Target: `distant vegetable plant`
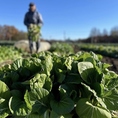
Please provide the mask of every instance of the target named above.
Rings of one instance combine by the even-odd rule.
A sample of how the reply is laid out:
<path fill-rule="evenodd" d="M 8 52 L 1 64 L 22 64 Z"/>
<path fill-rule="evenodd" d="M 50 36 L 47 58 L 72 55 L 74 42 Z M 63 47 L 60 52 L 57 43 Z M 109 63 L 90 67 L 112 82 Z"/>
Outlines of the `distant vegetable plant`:
<path fill-rule="evenodd" d="M 58 43 L 53 43 L 51 47 L 50 52 L 55 52 L 59 54 L 67 54 L 74 53 L 74 50 L 72 46 L 70 45 L 72 44 L 66 43 L 62 43 L 56 42 Z"/>
<path fill-rule="evenodd" d="M 118 50 L 117 43 L 114 47 L 114 45 L 105 45 L 99 44 L 101 45 L 93 44 L 78 44 L 78 47 L 83 50 L 88 51 L 92 51 L 96 53 L 101 54 L 101 55 L 110 57 L 114 58 L 118 58 Z"/>
<path fill-rule="evenodd" d="M 18 50 L 11 46 L 0 46 L 0 63 L 1 63 L 8 60 L 12 60 L 12 61 L 22 57 L 22 53 Z"/>

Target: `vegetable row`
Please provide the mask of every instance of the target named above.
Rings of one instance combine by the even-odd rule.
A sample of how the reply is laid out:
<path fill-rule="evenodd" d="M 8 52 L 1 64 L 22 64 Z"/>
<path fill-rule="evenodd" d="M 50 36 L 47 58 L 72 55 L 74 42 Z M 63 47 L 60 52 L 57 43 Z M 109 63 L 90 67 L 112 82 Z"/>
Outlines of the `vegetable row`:
<path fill-rule="evenodd" d="M 118 58 L 118 46 L 116 45 L 112 46 L 114 45 L 106 45 L 98 44 L 100 45 L 94 44 L 78 44 L 78 47 L 82 50 L 88 51 L 92 51 L 96 53 L 101 54 L 101 55 L 110 57 L 114 58 Z"/>

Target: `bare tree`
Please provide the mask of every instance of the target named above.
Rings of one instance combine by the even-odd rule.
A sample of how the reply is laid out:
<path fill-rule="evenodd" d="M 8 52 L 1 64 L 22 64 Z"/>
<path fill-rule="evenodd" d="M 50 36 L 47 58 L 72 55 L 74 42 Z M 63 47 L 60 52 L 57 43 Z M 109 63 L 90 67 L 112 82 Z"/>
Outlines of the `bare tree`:
<path fill-rule="evenodd" d="M 100 30 L 96 28 L 93 28 L 90 33 L 91 41 L 91 43 L 93 43 L 97 42 L 97 37 L 100 36 L 101 36 Z"/>
<path fill-rule="evenodd" d="M 105 28 L 103 31 L 103 36 L 108 36 L 108 32 Z"/>
<path fill-rule="evenodd" d="M 110 32 L 111 36 L 118 36 L 118 26 L 117 26 L 113 28 L 112 27 L 111 34 Z"/>

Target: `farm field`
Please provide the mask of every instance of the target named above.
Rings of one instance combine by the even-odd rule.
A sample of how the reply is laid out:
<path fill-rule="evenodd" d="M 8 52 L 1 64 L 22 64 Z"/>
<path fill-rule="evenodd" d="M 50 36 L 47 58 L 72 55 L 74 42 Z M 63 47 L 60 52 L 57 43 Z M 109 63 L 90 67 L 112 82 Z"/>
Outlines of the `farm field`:
<path fill-rule="evenodd" d="M 117 109 L 118 111 L 118 74 L 117 76 L 118 71 L 117 46 L 109 46 L 105 48 L 101 46 L 97 45 L 97 48 L 91 45 L 84 44 L 58 43 L 53 43 L 49 51 L 42 52 L 30 55 L 25 52 L 16 49 L 12 46 L 0 46 L 0 64 L 2 65 L 0 68 L 0 118 L 101 118 L 118 118 Z M 7 60 L 11 60 L 11 61 L 7 63 Z M 114 65 L 111 68 L 110 65 Z"/>
<path fill-rule="evenodd" d="M 118 9 L 118 0 L 91 0 L 74 0 L 76 1 L 60 0 L 56 1 L 50 0 L 37 0 L 29 1 L 31 0 L 19 1 L 1 0 L 0 27 L 0 118 L 118 118 L 118 17 L 117 13 Z"/>

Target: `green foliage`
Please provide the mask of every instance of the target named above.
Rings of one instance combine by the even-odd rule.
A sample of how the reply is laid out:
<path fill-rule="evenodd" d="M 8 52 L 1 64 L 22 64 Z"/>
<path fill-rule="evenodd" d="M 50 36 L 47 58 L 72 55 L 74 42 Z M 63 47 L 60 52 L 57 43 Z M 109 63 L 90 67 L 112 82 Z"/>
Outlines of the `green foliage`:
<path fill-rule="evenodd" d="M 111 118 L 111 115 L 107 110 L 102 108 L 103 107 L 97 106 L 95 106 L 91 103 L 92 102 L 87 99 L 82 99 L 78 101 L 76 109 L 77 114 L 81 117 L 79 118 Z"/>
<path fill-rule="evenodd" d="M 7 118 L 7 116 L 11 116 L 13 118 L 112 118 L 112 110 L 118 110 L 118 75 L 106 68 L 110 66 L 103 63 L 99 60 L 98 56 L 93 53 L 80 52 L 75 54 L 62 55 L 48 52 L 42 52 L 37 54 L 33 54 L 30 58 L 24 59 L 20 59 L 16 60 L 13 64 L 5 66 L 0 69 L 0 118 Z"/>
<path fill-rule="evenodd" d="M 72 48 L 71 44 L 66 43 L 62 43 L 56 42 L 58 43 L 53 43 L 50 50 L 51 52 L 55 52 L 59 54 L 70 54 L 74 52 L 73 47 Z"/>
<path fill-rule="evenodd" d="M 87 51 L 92 51 L 96 53 L 101 54 L 101 55 L 110 57 L 114 58 L 118 58 L 118 49 L 117 45 L 106 45 L 98 44 L 100 45 L 96 44 L 80 44 L 78 45 L 80 49 Z"/>
<path fill-rule="evenodd" d="M 1 63 L 8 60 L 16 60 L 17 58 L 21 58 L 22 57 L 22 53 L 18 50 L 11 46 L 0 46 L 0 63 Z"/>
<path fill-rule="evenodd" d="M 41 27 L 37 25 L 31 24 L 28 28 L 28 37 L 32 38 L 31 39 L 31 40 L 36 41 L 39 39 L 40 31 Z"/>

